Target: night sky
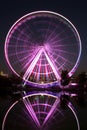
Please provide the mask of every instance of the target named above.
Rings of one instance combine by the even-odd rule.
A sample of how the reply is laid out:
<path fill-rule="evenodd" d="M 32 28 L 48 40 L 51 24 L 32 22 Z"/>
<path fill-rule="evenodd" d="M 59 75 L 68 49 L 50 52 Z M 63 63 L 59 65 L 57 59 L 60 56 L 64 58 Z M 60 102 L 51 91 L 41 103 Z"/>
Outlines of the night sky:
<path fill-rule="evenodd" d="M 18 19 L 24 15 L 33 11 L 45 10 L 52 11 L 56 12 L 66 17 L 67 18 L 74 24 L 78 31 L 80 35 L 82 43 L 82 54 L 81 58 L 80 63 L 76 72 L 77 73 L 81 73 L 79 72 L 86 71 L 87 73 L 87 57 L 86 59 L 87 53 L 87 3 L 83 0 L 48 0 L 42 0 L 44 1 L 38 0 L 22 0 L 6 1 L 2 0 L 4 1 L 0 1 L 0 72 L 1 70 L 5 72 L 5 73 L 9 73 L 10 72 L 4 56 L 4 48 L 5 38 L 10 28 Z"/>

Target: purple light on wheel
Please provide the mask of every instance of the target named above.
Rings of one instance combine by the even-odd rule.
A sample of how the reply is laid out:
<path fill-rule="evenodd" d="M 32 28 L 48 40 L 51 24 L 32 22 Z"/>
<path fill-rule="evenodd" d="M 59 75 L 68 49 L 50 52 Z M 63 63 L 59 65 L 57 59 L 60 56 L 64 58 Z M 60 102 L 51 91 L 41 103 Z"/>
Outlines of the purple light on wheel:
<path fill-rule="evenodd" d="M 7 62 L 9 65 L 12 71 L 18 76 L 19 76 L 29 84 L 33 86 L 37 86 L 41 87 L 42 86 L 46 87 L 53 84 L 57 83 L 59 84 L 61 77 L 60 77 L 62 69 L 63 70 L 68 70 L 70 76 L 74 73 L 78 65 L 81 53 L 81 41 L 78 33 L 76 29 L 72 23 L 67 19 L 61 15 L 50 11 L 35 11 L 37 12 L 30 13 L 26 15 L 21 18 L 12 26 L 7 35 L 5 43 L 5 55 Z"/>
<path fill-rule="evenodd" d="M 47 54 L 44 48 L 42 47 L 38 53 L 35 57 L 33 61 L 32 62 L 23 76 L 23 79 L 28 81 L 30 77 L 31 78 L 33 77 L 34 82 L 36 83 L 40 83 L 44 84 L 42 83 L 47 83 L 51 82 L 55 80 L 57 81 L 60 80 L 60 77 L 57 72 L 55 68 L 56 68 L 54 64 L 53 64 L 51 60 Z"/>

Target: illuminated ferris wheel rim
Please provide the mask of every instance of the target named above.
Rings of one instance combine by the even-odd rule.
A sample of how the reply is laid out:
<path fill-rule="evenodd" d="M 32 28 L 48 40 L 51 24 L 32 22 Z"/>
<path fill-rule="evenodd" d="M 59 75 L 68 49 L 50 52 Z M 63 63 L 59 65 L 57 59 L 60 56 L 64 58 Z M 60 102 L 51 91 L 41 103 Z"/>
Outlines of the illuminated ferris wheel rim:
<path fill-rule="evenodd" d="M 77 60 L 74 66 L 68 74 L 70 76 L 72 76 L 73 72 L 74 73 L 78 66 L 81 54 L 82 47 L 81 44 L 81 40 L 78 32 L 74 25 L 66 18 L 60 14 L 50 11 L 34 11 L 36 12 L 29 13 L 26 15 L 25 15 L 15 22 L 11 28 L 10 28 L 9 32 L 8 32 L 6 37 L 4 51 L 5 49 L 5 56 L 8 64 L 12 71 L 19 77 L 21 76 L 14 70 L 14 69 L 11 65 L 9 60 L 7 46 L 7 42 L 9 45 L 8 40 L 8 38 L 14 28 L 18 28 L 16 26 L 20 23 L 20 25 L 23 24 L 19 22 L 26 20 L 24 19 L 26 19 L 31 16 L 36 15 L 40 13 L 41 15 L 41 13 L 44 14 L 44 13 L 50 15 L 48 14 L 52 15 L 56 15 L 54 16 L 59 17 L 64 20 L 69 24 L 70 24 L 70 25 L 74 30 L 78 38 L 79 44 L 79 52 Z M 32 18 L 33 17 L 29 18 L 32 19 Z M 33 84 L 38 84 L 36 83 L 35 83 Z M 30 80 L 29 82 L 31 82 Z M 48 84 L 50 84 L 49 82 Z"/>

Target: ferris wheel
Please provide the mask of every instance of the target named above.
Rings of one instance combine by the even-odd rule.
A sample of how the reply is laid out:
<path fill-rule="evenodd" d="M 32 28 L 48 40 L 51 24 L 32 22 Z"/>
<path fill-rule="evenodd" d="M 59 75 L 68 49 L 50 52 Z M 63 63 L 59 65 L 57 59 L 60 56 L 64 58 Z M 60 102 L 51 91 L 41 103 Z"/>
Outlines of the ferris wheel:
<path fill-rule="evenodd" d="M 78 32 L 75 27 L 70 21 L 60 14 L 49 11 L 37 11 L 28 14 L 19 19 L 11 28 L 8 33 L 6 38 L 5 45 L 5 55 L 7 62 L 9 65 L 11 69 L 16 75 L 20 77 L 25 81 L 33 86 L 39 86 L 43 85 L 47 86 L 52 85 L 55 83 L 59 83 L 59 82 L 61 78 L 61 74 L 62 70 L 68 70 L 68 75 L 71 76 L 75 71 L 78 65 L 81 53 L 81 41 Z"/>
<path fill-rule="evenodd" d="M 57 13 L 49 11 L 37 11 L 28 14 L 19 19 L 11 28 L 8 33 L 5 42 L 5 56 L 8 64 L 11 69 L 17 76 L 22 78 L 23 79 L 25 84 L 27 83 L 30 85 L 40 87 L 46 87 L 53 86 L 60 83 L 62 70 L 67 70 L 69 76 L 72 76 L 78 66 L 81 53 L 81 42 L 79 34 L 74 25 L 67 19 L 63 16 Z M 10 124 L 12 129 L 16 128 L 14 126 L 16 125 L 17 128 L 23 128 L 27 130 L 32 125 L 29 125 L 29 121 L 31 118 L 35 124 L 36 124 L 37 128 L 41 128 L 45 126 L 46 126 L 47 121 L 49 124 L 50 119 L 57 119 L 53 117 L 55 117 L 58 113 L 58 115 L 62 115 L 61 111 L 59 110 L 61 109 L 60 104 L 60 96 L 47 93 L 44 92 L 34 93 L 28 95 L 24 91 L 24 96 L 19 100 L 13 103 L 9 109 L 7 111 L 3 120 L 2 126 L 2 130 L 9 129 Z M 80 130 L 79 122 L 77 116 L 71 103 L 70 101 L 67 105 L 68 107 L 72 112 L 75 118 L 77 125 L 78 130 Z M 18 124 L 14 121 L 13 123 L 9 122 L 14 120 L 16 116 Z M 22 120 L 24 124 L 19 125 Z M 28 123 L 26 126 L 27 121 Z M 14 114 L 15 111 L 15 116 Z M 28 118 L 29 115 L 29 119 Z"/>

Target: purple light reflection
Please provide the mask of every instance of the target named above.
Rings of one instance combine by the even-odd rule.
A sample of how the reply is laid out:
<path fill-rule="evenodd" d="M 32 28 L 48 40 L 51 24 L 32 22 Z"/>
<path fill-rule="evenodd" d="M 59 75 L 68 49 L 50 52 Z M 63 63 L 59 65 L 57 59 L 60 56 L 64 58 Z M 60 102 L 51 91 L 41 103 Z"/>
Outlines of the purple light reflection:
<path fill-rule="evenodd" d="M 52 115 L 53 117 L 54 112 L 55 114 L 56 108 L 58 105 L 60 101 L 58 97 L 48 94 L 44 93 L 38 93 L 36 94 L 32 94 L 24 97 L 23 99 L 24 99 L 23 101 L 29 113 L 37 126 L 40 128 L 45 127 L 43 126 L 47 123 L 48 119 L 49 121 Z"/>
<path fill-rule="evenodd" d="M 17 103 L 21 101 L 24 105 L 26 107 L 23 107 L 27 110 L 23 110 L 27 112 L 27 116 L 31 117 L 39 130 L 40 128 L 41 130 L 46 127 L 47 129 L 47 125 L 50 121 L 52 119 L 54 120 L 56 115 L 58 114 L 59 116 L 59 114 L 63 116 L 63 117 L 61 117 L 62 119 L 64 116 L 62 112 L 61 110 L 60 112 L 60 98 L 58 96 L 50 95 L 52 94 L 42 93 L 33 93 L 35 94 L 28 95 L 24 97 L 22 97 L 24 98 L 20 100 L 13 103 L 9 109 L 7 111 L 3 120 L 2 126 L 2 130 L 5 130 L 6 126 L 5 128 L 6 122 L 8 115 L 12 109 Z M 78 130 L 80 130 L 80 127 L 78 118 L 73 107 L 71 103 L 69 102 L 68 106 L 71 111 L 72 111 L 74 116 L 76 120 Z M 14 114 L 14 111 L 13 112 Z"/>
<path fill-rule="evenodd" d="M 34 121 L 39 128 L 40 126 L 40 122 L 39 124 L 38 118 L 37 118 L 35 113 L 30 102 L 29 102 L 28 98 L 24 99 L 23 101 L 29 113 Z"/>
<path fill-rule="evenodd" d="M 73 107 L 71 103 L 69 103 L 68 106 L 73 113 L 75 117 L 77 125 L 78 130 L 80 130 L 80 126 L 78 118 Z"/>

